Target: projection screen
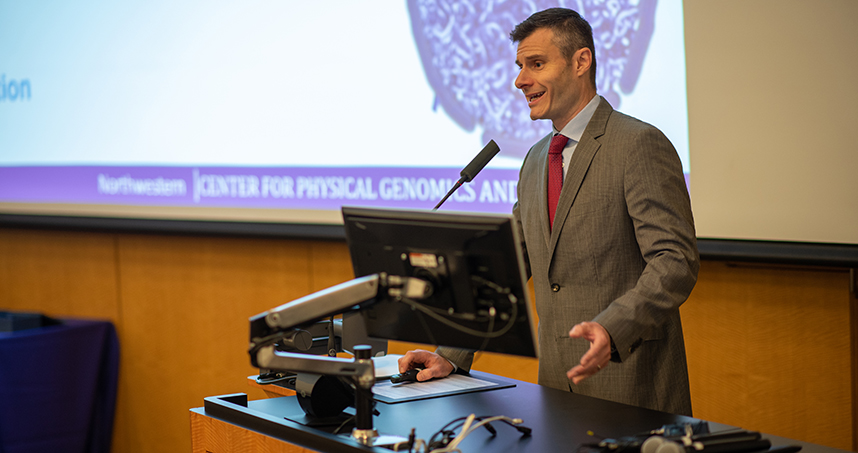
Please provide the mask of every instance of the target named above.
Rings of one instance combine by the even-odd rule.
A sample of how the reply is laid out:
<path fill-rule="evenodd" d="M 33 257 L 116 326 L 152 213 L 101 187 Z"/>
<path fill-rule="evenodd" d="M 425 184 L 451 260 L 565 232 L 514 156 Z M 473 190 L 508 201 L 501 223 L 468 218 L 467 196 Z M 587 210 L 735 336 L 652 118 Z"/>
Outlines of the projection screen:
<path fill-rule="evenodd" d="M 446 210 L 509 213 L 515 200 L 518 168 L 529 147 L 551 129 L 547 121 L 530 121 L 524 96 L 513 86 L 517 70 L 509 30 L 535 10 L 555 5 L 548 1 L 525 2 L 396 0 L 380 2 L 188 1 L 114 2 L 92 0 L 81 2 L 2 2 L 0 13 L 3 94 L 0 98 L 0 207 L 7 213 L 311 223 L 341 223 L 339 208 L 343 205 L 432 208 L 459 177 L 459 172 L 489 140 L 496 140 L 502 151 L 474 181 L 461 189 L 443 206 Z M 599 64 L 598 91 L 618 109 L 659 126 L 669 136 L 689 169 L 685 86 L 682 9 L 680 1 L 645 0 L 629 2 L 572 2 L 593 24 Z"/>
<path fill-rule="evenodd" d="M 458 179 L 459 172 L 490 139 L 499 143 L 502 152 L 443 206 L 443 210 L 508 214 L 515 200 L 518 168 L 529 147 L 550 129 L 546 121 L 530 121 L 523 96 L 512 84 L 517 73 L 509 31 L 535 10 L 558 5 L 576 8 L 593 24 L 598 64 L 597 89 L 615 108 L 659 127 L 677 148 L 689 186 L 699 236 L 702 240 L 834 246 L 858 262 L 858 163 L 851 133 L 858 117 L 858 61 L 850 56 L 858 46 L 858 30 L 849 21 L 858 14 L 856 2 L 827 0 L 810 5 L 796 0 L 684 2 L 679 0 L 475 1 L 414 0 L 297 2 L 274 0 L 246 1 L 118 2 L 90 1 L 0 2 L 0 220 L 7 225 L 47 219 L 60 223 L 82 219 L 105 225 L 154 225 L 154 221 L 181 223 L 202 231 L 219 222 L 261 228 L 287 225 L 341 232 L 341 205 L 430 209 Z"/>

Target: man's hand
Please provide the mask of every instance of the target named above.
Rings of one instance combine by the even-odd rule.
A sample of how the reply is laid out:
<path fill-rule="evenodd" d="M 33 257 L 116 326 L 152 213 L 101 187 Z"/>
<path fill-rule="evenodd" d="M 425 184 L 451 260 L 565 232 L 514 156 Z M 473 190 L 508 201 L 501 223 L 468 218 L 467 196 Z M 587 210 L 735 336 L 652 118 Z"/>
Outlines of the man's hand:
<path fill-rule="evenodd" d="M 573 327 L 569 334 L 570 338 L 582 338 L 590 341 L 590 349 L 583 355 L 579 364 L 568 371 L 567 376 L 576 385 L 585 379 L 595 374 L 610 363 L 610 341 L 610 336 L 604 327 L 597 323 L 593 322 L 584 322 Z"/>
<path fill-rule="evenodd" d="M 409 351 L 401 358 L 398 361 L 399 372 L 402 373 L 411 369 L 423 367 L 423 370 L 418 373 L 417 377 L 418 381 L 426 381 L 433 378 L 438 378 L 445 377 L 453 372 L 453 366 L 448 360 L 433 352 L 417 349 L 418 350 Z"/>

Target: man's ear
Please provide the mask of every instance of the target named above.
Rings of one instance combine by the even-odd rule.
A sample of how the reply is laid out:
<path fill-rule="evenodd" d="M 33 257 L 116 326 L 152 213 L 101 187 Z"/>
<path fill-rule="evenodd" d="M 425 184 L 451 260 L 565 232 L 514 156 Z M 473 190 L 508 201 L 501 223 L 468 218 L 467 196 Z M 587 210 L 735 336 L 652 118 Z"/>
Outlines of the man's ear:
<path fill-rule="evenodd" d="M 576 51 L 574 56 L 573 61 L 575 65 L 576 74 L 580 77 L 589 71 L 592 65 L 592 53 L 590 49 L 586 47 L 584 47 Z"/>

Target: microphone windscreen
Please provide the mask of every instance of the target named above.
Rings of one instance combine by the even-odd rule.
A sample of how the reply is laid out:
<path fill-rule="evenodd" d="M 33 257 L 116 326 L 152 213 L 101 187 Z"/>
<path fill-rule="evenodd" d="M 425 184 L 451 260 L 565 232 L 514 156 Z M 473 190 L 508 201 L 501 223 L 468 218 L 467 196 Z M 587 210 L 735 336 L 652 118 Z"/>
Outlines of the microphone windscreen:
<path fill-rule="evenodd" d="M 492 139 L 481 151 L 460 173 L 463 182 L 470 182 L 500 150 L 497 144 Z"/>
<path fill-rule="evenodd" d="M 641 445 L 640 449 L 641 453 L 656 453 L 659 447 L 666 442 L 665 438 L 661 436 L 651 436 L 644 441 Z"/>
<path fill-rule="evenodd" d="M 657 450 L 658 453 L 686 453 L 686 448 L 677 442 L 671 441 L 666 441 L 659 446 Z"/>

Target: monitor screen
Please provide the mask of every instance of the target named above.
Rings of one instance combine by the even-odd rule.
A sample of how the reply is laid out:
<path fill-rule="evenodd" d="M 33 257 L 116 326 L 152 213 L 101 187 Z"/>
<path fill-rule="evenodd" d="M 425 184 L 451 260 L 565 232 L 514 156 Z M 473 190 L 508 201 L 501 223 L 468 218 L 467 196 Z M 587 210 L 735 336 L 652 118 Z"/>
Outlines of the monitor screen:
<path fill-rule="evenodd" d="M 511 216 L 484 214 L 467 215 L 421 211 L 344 207 L 342 211 L 347 239 L 356 277 L 383 272 L 392 276 L 413 277 L 429 282 L 432 289 L 430 295 L 419 300 L 404 297 L 381 300 L 362 311 L 368 334 L 373 337 L 535 357 L 537 353 L 534 327 L 518 233 Z"/>

